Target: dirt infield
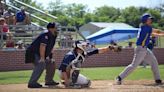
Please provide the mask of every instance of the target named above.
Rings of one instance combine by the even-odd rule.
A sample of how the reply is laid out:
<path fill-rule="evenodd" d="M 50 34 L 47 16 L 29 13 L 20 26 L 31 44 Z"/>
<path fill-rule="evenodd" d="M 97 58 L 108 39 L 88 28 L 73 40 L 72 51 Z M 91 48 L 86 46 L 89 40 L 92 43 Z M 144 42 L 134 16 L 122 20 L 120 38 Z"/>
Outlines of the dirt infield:
<path fill-rule="evenodd" d="M 27 88 L 27 84 L 16 84 L 4 85 L 0 85 L 0 92 L 164 92 L 164 85 L 160 85 L 160 86 L 155 85 L 153 81 L 146 80 L 130 81 L 124 81 L 124 84 L 122 85 L 116 85 L 115 86 L 114 81 L 104 80 L 102 81 L 92 81 L 92 84 L 90 88 L 82 89 L 63 89 L 65 88 L 61 85 L 60 85 L 57 87 L 46 87 L 38 89 L 31 89 Z"/>

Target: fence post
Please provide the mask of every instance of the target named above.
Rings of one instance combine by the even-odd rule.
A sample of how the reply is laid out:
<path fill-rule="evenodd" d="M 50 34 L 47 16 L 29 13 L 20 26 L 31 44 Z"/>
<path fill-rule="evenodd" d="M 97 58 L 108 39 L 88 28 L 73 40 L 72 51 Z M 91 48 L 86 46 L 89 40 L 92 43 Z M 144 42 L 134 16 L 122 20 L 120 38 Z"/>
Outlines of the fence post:
<path fill-rule="evenodd" d="M 3 46 L 3 42 L 4 44 L 3 37 L 3 28 L 0 24 L 0 37 L 1 35 L 0 40 L 0 50 Z"/>

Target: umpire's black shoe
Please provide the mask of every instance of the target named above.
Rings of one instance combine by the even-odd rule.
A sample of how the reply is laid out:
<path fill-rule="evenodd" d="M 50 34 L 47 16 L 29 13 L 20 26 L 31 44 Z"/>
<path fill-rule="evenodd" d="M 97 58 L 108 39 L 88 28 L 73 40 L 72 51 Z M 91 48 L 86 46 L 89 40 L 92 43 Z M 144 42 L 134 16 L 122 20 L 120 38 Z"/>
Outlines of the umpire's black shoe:
<path fill-rule="evenodd" d="M 37 83 L 33 84 L 28 84 L 28 88 L 41 88 L 43 86 L 41 84 Z"/>
<path fill-rule="evenodd" d="M 50 82 L 46 82 L 45 85 L 48 86 L 54 86 L 59 85 L 59 83 L 54 81 Z"/>
<path fill-rule="evenodd" d="M 158 79 L 160 80 L 155 80 L 155 83 L 158 85 L 162 85 L 162 80 Z"/>

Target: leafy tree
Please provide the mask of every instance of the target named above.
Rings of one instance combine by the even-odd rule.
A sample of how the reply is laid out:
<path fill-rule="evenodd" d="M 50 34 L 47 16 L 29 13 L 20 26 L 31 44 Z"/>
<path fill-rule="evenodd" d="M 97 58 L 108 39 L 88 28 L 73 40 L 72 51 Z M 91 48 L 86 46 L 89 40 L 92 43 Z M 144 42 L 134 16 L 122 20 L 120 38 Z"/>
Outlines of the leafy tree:
<path fill-rule="evenodd" d="M 134 27 L 139 27 L 140 21 L 141 23 L 140 19 L 141 15 L 145 13 L 149 13 L 152 14 L 153 17 L 155 17 L 153 25 L 156 28 L 164 29 L 164 4 L 160 4 L 159 6 L 154 8 L 138 7 L 131 6 L 124 9 L 119 9 L 105 5 L 97 8 L 92 12 L 88 11 L 88 7 L 87 5 L 72 3 L 74 4 L 63 4 L 62 0 L 54 0 L 49 3 L 48 11 L 47 9 L 46 12 L 56 16 L 58 17 L 58 19 L 54 20 L 60 23 L 61 25 L 66 26 L 75 26 L 79 27 L 84 24 L 91 22 L 121 22 L 126 23 Z M 19 0 L 33 6 L 37 8 L 45 11 L 43 6 L 35 1 L 31 0 Z M 41 15 L 29 9 L 27 10 L 32 13 L 48 21 L 54 21 L 50 18 L 46 17 L 48 16 Z M 39 23 L 41 23 L 35 19 L 32 20 Z M 13 4 L 17 4 L 19 7 L 20 5 L 16 3 L 11 3 Z M 12 2 L 14 2 L 14 0 L 9 0 Z"/>
<path fill-rule="evenodd" d="M 120 10 L 113 7 L 110 7 L 105 5 L 105 6 L 100 7 L 95 10 L 94 14 L 98 16 L 100 19 L 100 21 L 106 21 L 113 22 L 117 19 L 120 14 Z M 108 18 L 107 19 L 107 17 L 108 17 Z"/>
<path fill-rule="evenodd" d="M 139 9 L 135 7 L 131 6 L 131 7 L 126 8 L 123 10 L 122 11 L 121 16 L 125 19 L 125 23 L 132 25 L 130 26 L 138 27 L 140 22 L 140 15 L 141 17 Z"/>
<path fill-rule="evenodd" d="M 94 15 L 90 13 L 86 13 L 84 17 L 84 23 L 88 23 L 93 21 L 92 18 L 93 16 Z"/>
<path fill-rule="evenodd" d="M 75 17 L 82 18 L 85 14 L 87 7 L 87 6 L 82 4 L 78 4 L 72 3 L 74 4 L 70 4 L 66 5 L 66 7 L 65 12 L 67 16 L 71 17 Z"/>
<path fill-rule="evenodd" d="M 49 4 L 49 7 L 48 8 L 51 14 L 55 16 L 60 15 L 64 15 L 63 12 L 64 6 L 62 2 L 60 1 L 62 0 L 53 0 L 55 1 L 51 1 Z"/>
<path fill-rule="evenodd" d="M 68 26 L 70 22 L 70 20 L 67 16 L 61 15 L 59 17 L 58 15 L 57 23 L 58 21 L 61 25 L 65 26 Z"/>

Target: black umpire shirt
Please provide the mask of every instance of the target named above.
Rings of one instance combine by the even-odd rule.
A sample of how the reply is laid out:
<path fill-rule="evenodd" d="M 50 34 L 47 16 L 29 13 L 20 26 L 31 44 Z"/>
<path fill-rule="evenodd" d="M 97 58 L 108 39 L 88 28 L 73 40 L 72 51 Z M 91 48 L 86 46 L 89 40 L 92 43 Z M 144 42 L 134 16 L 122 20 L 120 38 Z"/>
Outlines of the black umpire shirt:
<path fill-rule="evenodd" d="M 34 53 L 39 55 L 40 57 L 40 49 L 39 51 L 40 47 L 41 42 L 42 43 L 46 45 L 45 57 L 46 57 L 50 55 L 53 48 L 55 44 L 56 40 L 56 37 L 58 36 L 54 36 L 50 31 L 46 32 L 45 32 L 39 35 L 32 43 L 28 48 L 29 49 Z"/>

